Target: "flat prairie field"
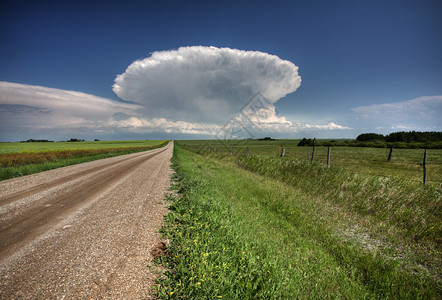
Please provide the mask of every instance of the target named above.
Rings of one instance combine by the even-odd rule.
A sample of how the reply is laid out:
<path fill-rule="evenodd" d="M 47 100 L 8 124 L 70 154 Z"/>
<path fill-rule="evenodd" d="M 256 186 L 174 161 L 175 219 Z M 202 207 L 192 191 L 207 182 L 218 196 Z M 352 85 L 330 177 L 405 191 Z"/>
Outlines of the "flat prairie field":
<path fill-rule="evenodd" d="M 169 141 L 159 140 L 150 140 L 146 141 L 105 141 L 83 142 L 33 142 L 11 143 L 0 143 L 0 180 L 8 179 L 20 176 L 27 175 L 70 165 L 109 157 L 158 148 L 166 145 Z"/>
<path fill-rule="evenodd" d="M 164 142 L 164 140 L 141 140 L 137 141 L 96 141 L 74 142 L 16 142 L 0 143 L 0 154 L 6 153 L 17 152 L 33 152 L 65 150 L 87 150 L 106 149 L 117 148 L 140 147 L 146 147 L 155 146 Z"/>
<path fill-rule="evenodd" d="M 423 164 L 425 149 L 393 149 L 390 161 L 388 159 L 390 148 L 359 147 L 333 146 L 330 149 L 330 166 L 347 169 L 356 173 L 377 175 L 387 177 L 393 176 L 405 178 L 417 182 L 423 182 Z M 311 160 L 313 150 L 311 146 L 296 146 L 300 140 L 270 140 L 266 141 L 254 140 L 184 140 L 177 143 L 187 149 L 201 153 L 221 155 L 230 155 L 231 152 L 234 156 L 249 155 L 272 156 L 276 157 L 279 156 L 281 149 L 285 147 L 285 157 Z M 428 149 L 427 154 L 426 165 L 427 183 L 439 185 L 442 184 L 442 149 Z M 320 163 L 327 164 L 328 147 L 324 146 L 316 146 L 313 155 L 313 160 Z"/>

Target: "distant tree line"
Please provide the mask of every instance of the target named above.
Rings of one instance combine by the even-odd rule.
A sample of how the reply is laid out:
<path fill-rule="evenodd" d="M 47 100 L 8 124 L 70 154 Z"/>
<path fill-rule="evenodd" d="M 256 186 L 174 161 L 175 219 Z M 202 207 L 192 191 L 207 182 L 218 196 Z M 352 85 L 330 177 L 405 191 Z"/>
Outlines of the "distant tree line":
<path fill-rule="evenodd" d="M 385 136 L 381 134 L 371 133 L 365 133 L 360 135 L 354 140 L 316 140 L 315 146 L 340 146 L 363 147 L 387 148 L 389 147 L 411 149 L 442 149 L 442 132 L 421 132 L 412 131 L 408 132 L 395 132 Z M 298 144 L 298 146 L 313 146 L 313 139 L 309 139 L 303 138 Z"/>
<path fill-rule="evenodd" d="M 381 134 L 371 133 L 363 133 L 365 134 L 361 134 L 355 139 L 360 142 L 373 141 L 379 140 L 383 141 L 385 140 L 385 136 Z"/>
<path fill-rule="evenodd" d="M 303 138 L 298 144 L 298 146 L 313 146 L 313 139 L 309 139 Z"/>
<path fill-rule="evenodd" d="M 25 141 L 20 141 L 21 143 L 34 142 L 53 142 L 55 141 L 51 141 L 46 139 L 29 139 Z M 83 142 L 86 140 L 82 139 L 72 138 L 69 140 L 66 141 L 68 142 Z M 95 139 L 95 141 L 100 141 L 97 139 Z"/>
<path fill-rule="evenodd" d="M 30 142 L 54 142 L 49 140 L 43 139 L 36 139 L 38 140 L 34 139 L 29 139 L 25 141 L 20 141 L 21 143 Z"/>
<path fill-rule="evenodd" d="M 371 133 L 365 133 L 358 136 L 356 140 L 361 142 L 368 141 L 375 141 L 377 140 L 389 142 L 396 142 L 413 143 L 411 142 L 426 143 L 437 142 L 442 141 L 442 132 L 434 132 L 436 131 L 428 132 L 418 132 L 414 131 L 406 132 L 402 131 L 400 132 L 396 132 L 389 134 L 385 136 L 381 134 Z"/>

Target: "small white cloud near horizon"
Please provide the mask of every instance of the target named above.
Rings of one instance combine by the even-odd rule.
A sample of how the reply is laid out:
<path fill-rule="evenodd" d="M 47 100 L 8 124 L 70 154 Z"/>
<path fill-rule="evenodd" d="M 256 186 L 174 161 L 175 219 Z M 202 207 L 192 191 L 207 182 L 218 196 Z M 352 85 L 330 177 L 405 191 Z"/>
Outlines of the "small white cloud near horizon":
<path fill-rule="evenodd" d="M 181 134 L 206 135 L 212 135 L 221 128 L 221 126 L 213 124 L 194 123 L 183 121 L 172 121 L 161 118 L 148 119 L 140 117 L 132 117 L 122 120 L 114 120 L 109 122 L 109 126 L 121 130 L 126 130 L 135 133 L 158 132 Z"/>
<path fill-rule="evenodd" d="M 292 136 L 299 133 L 310 134 L 320 131 L 349 130 L 353 128 L 340 125 L 330 122 L 327 124 L 322 124 L 318 125 L 299 122 L 294 122 L 287 120 L 285 116 L 278 116 L 275 108 L 272 104 L 264 105 L 265 106 L 258 109 L 249 109 L 245 112 L 243 111 L 239 114 L 236 115 L 231 119 L 232 125 L 237 124 L 242 126 L 246 131 L 251 133 L 256 137 L 263 133 L 274 134 L 278 136 Z M 258 107 L 263 105 L 261 103 L 255 106 Z"/>
<path fill-rule="evenodd" d="M 373 128 L 387 132 L 398 131 L 440 131 L 442 128 L 442 95 L 424 96 L 406 101 L 378 104 L 357 107 L 351 109 L 356 115 L 356 119 L 366 127 Z"/>

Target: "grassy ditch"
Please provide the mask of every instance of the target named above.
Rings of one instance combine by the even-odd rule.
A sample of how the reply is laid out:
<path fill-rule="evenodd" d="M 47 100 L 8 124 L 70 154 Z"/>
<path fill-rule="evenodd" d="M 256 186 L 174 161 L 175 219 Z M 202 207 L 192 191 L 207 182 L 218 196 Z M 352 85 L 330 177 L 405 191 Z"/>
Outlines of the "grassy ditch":
<path fill-rule="evenodd" d="M 431 270 L 427 267 L 413 268 L 414 260 L 402 255 L 403 251 L 388 243 L 387 239 L 376 239 L 365 222 L 359 218 L 359 212 L 298 187 L 294 189 L 291 183 L 245 170 L 230 161 L 201 156 L 176 146 L 173 160 L 180 197 L 172 200 L 163 231 L 164 236 L 171 241 L 167 256 L 161 258 L 161 262 L 171 269 L 159 283 L 158 294 L 161 298 L 189 298 L 193 299 L 212 298 L 240 299 L 261 298 L 346 298 L 350 299 L 383 298 L 439 298 L 441 293 L 437 275 L 441 270 Z M 435 250 L 434 256 L 440 256 L 440 252 Z"/>
<path fill-rule="evenodd" d="M 385 177 L 365 175 L 361 175 L 347 171 L 341 168 L 327 168 L 324 164 L 289 158 L 279 158 L 264 156 L 256 156 L 246 157 L 237 157 L 238 165 L 256 173 L 283 181 L 298 189 L 308 192 L 310 196 L 317 197 L 346 209 L 359 217 L 366 217 L 372 220 L 375 224 L 384 223 L 389 230 L 393 227 L 400 231 L 401 238 L 407 239 L 407 243 L 414 241 L 421 243 L 434 244 L 440 243 L 440 238 L 442 234 L 441 212 L 442 204 L 442 191 L 438 188 L 427 186 L 399 177 Z"/>
<path fill-rule="evenodd" d="M 423 169 L 422 164 L 425 150 L 421 149 L 394 149 L 392 153 L 391 160 L 387 161 L 390 151 L 389 149 L 365 147 L 331 147 L 331 165 L 346 169 L 352 172 L 382 176 L 396 176 L 410 179 L 418 183 L 422 183 L 423 175 Z M 296 140 L 261 141 L 247 140 L 238 142 L 234 140 L 221 141 L 213 140 L 202 140 L 200 141 L 178 141 L 175 143 L 189 150 L 203 154 L 230 155 L 231 150 L 234 156 L 245 156 L 248 149 L 251 156 L 261 155 L 277 157 L 282 147 L 285 147 L 285 157 L 292 158 L 311 160 L 312 152 L 312 147 L 299 147 L 293 142 Z M 432 149 L 427 151 L 427 183 L 438 187 L 442 182 L 442 149 Z M 315 147 L 314 161 L 320 162 L 326 164 L 327 160 L 328 147 L 320 147 Z"/>
<path fill-rule="evenodd" d="M 21 176 L 28 175 L 48 170 L 71 165 L 105 158 L 154 149 L 167 145 L 168 141 L 160 141 L 154 145 L 151 140 L 152 145 L 139 146 L 135 147 L 133 146 L 125 147 L 122 143 L 120 147 L 114 148 L 88 149 L 58 149 L 30 151 L 10 152 L 0 153 L 0 180 L 4 180 Z"/>

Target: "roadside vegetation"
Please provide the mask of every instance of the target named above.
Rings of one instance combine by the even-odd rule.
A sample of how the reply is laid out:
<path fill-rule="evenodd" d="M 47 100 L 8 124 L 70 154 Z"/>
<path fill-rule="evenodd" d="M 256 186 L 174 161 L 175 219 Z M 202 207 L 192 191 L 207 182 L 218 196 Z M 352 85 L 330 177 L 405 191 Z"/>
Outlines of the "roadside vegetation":
<path fill-rule="evenodd" d="M 386 148 L 360 147 L 351 147 L 331 146 L 331 166 L 336 167 L 343 168 L 354 173 L 389 177 L 394 176 L 408 179 L 418 183 L 422 183 L 423 173 L 423 169 L 422 165 L 425 149 L 393 149 L 391 160 L 388 161 L 390 149 Z M 301 140 L 282 139 L 278 140 L 232 140 L 222 141 L 214 140 L 210 141 L 204 140 L 189 140 L 176 142 L 181 146 L 192 151 L 203 154 L 230 155 L 231 149 L 233 156 L 245 156 L 248 148 L 251 156 L 261 155 L 277 157 L 281 148 L 285 148 L 285 157 L 311 161 L 312 153 L 312 147 L 304 147 L 296 146 Z M 427 151 L 427 184 L 439 187 L 442 182 L 442 149 L 431 149 Z M 328 147 L 317 145 L 323 142 L 331 140 L 317 140 L 313 161 L 324 164 L 327 162 L 327 153 Z"/>
<path fill-rule="evenodd" d="M 158 294 L 161 298 L 192 299 L 218 298 L 233 299 L 270 298 L 336 298 L 359 299 L 386 298 L 412 298 L 441 299 L 441 188 L 434 186 L 424 186 L 406 178 L 378 176 L 356 173 L 344 168 L 335 167 L 327 168 L 323 163 L 292 157 L 279 158 L 266 155 L 243 155 L 231 156 L 226 153 L 213 151 L 196 153 L 185 149 L 176 143 L 173 161 L 178 197 L 171 197 L 170 212 L 166 217 L 163 235 L 171 241 L 166 255 L 158 260 L 170 269 L 158 284 Z"/>
<path fill-rule="evenodd" d="M 12 178 L 36 173 L 48 170 L 89 161 L 148 150 L 158 148 L 166 145 L 168 141 L 113 141 L 109 142 L 54 142 L 50 143 L 46 142 L 18 143 L 0 143 L 0 180 L 4 180 Z"/>

